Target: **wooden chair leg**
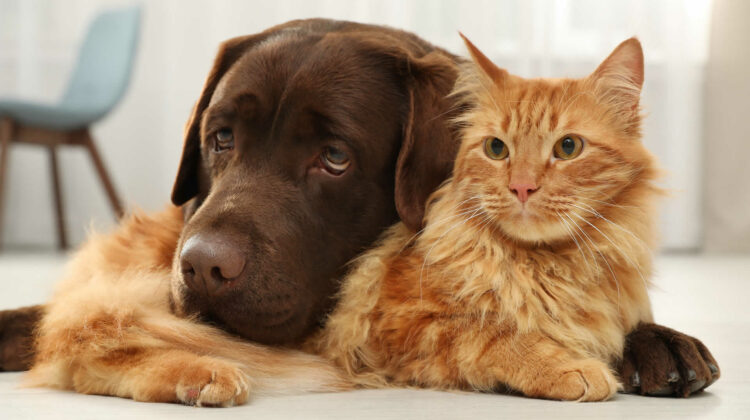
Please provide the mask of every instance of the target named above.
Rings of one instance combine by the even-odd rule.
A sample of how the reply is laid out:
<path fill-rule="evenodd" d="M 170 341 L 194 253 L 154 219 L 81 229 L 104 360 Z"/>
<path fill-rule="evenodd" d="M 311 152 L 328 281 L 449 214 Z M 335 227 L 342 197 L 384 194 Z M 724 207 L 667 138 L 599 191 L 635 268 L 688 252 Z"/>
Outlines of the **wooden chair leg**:
<path fill-rule="evenodd" d="M 56 146 L 52 145 L 48 147 L 53 189 L 56 213 L 56 219 L 58 235 L 58 244 L 60 249 L 64 250 L 68 248 L 67 236 L 65 226 L 64 209 L 61 189 L 60 174 L 59 170 Z"/>
<path fill-rule="evenodd" d="M 91 136 L 89 131 L 87 130 L 83 135 L 83 144 L 88 150 L 93 161 L 101 181 L 105 189 L 111 205 L 115 213 L 117 218 L 121 218 L 124 214 L 124 212 L 107 171 Z"/>
<path fill-rule="evenodd" d="M 0 248 L 2 248 L 3 216 L 4 216 L 5 202 L 4 203 L 6 181 L 8 170 L 8 157 L 13 129 L 13 124 L 11 120 L 7 118 L 0 119 Z"/>

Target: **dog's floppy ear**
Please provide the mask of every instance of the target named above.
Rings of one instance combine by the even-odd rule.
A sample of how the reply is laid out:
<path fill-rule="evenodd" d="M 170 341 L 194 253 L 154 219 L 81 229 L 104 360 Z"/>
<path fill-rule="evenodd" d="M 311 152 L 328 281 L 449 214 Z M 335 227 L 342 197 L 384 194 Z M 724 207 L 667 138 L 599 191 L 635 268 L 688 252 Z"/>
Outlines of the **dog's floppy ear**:
<path fill-rule="evenodd" d="M 183 149 L 178 171 L 172 192 L 171 199 L 174 204 L 180 206 L 200 193 L 201 158 L 200 153 L 200 124 L 202 115 L 209 104 L 214 91 L 222 77 L 229 69 L 242 55 L 245 51 L 265 37 L 265 33 L 230 39 L 222 44 L 216 57 L 212 68 L 206 80 L 199 98 L 194 107 L 185 129 Z"/>
<path fill-rule="evenodd" d="M 431 193 L 451 175 L 458 148 L 456 133 L 451 127 L 449 123 L 459 110 L 448 96 L 452 91 L 457 74 L 457 67 L 454 59 L 443 52 L 436 51 L 419 58 L 410 58 L 408 64 L 408 93 L 409 107 L 404 130 L 403 141 L 396 164 L 395 195 L 396 208 L 401 219 L 409 228 L 416 231 L 422 227 L 426 201 Z"/>

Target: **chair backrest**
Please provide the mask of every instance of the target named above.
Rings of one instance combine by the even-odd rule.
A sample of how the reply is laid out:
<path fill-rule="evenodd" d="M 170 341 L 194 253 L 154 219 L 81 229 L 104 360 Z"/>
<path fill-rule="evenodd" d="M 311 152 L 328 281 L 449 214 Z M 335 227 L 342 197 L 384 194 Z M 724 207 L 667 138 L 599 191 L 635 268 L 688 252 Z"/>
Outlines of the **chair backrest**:
<path fill-rule="evenodd" d="M 140 6 L 133 6 L 127 8 L 104 11 L 97 16 L 90 25 L 80 50 L 76 67 L 60 104 L 67 108 L 73 108 L 80 112 L 101 117 L 114 107 L 126 91 L 130 77 L 137 45 L 140 22 Z"/>

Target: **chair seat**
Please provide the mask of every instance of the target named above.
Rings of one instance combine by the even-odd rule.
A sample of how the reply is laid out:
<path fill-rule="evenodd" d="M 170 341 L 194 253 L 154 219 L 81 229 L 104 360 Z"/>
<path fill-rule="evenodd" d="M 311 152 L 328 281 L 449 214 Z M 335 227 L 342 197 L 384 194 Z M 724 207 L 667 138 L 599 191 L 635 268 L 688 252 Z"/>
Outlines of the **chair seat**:
<path fill-rule="evenodd" d="M 15 121 L 24 125 L 53 130 L 70 130 L 84 128 L 101 117 L 101 112 L 98 112 L 69 105 L 55 105 L 16 100 L 6 100 L 0 99 L 0 118 L 5 117 L 10 117 Z"/>
<path fill-rule="evenodd" d="M 135 54 L 140 24 L 140 5 L 101 12 L 91 23 L 81 46 L 76 66 L 65 92 L 56 104 L 41 103 L 6 97 L 0 99 L 0 234 L 2 229 L 3 187 L 8 167 L 8 154 L 11 142 L 33 143 L 47 146 L 53 178 L 53 188 L 60 249 L 68 247 L 64 223 L 64 213 L 57 154 L 58 145 L 80 145 L 87 149 L 115 213 L 119 219 L 123 212 L 119 199 L 92 138 L 89 127 L 112 110 L 121 99 L 126 90 L 129 81 Z"/>

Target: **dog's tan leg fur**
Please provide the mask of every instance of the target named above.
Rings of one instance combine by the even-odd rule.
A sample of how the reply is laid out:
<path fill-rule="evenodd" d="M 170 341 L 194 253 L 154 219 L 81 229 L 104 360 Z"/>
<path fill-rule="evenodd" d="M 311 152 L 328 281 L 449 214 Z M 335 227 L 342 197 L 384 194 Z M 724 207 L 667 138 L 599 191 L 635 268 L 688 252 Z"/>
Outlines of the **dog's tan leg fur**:
<path fill-rule="evenodd" d="M 263 393 L 342 390 L 350 388 L 349 384 L 331 364 L 318 357 L 299 352 L 268 348 L 238 340 L 215 328 L 175 316 L 170 312 L 168 299 L 171 262 L 182 225 L 182 217 L 178 209 L 172 208 L 152 216 L 132 216 L 112 234 L 92 237 L 74 258 L 66 276 L 49 304 L 38 329 L 36 361 L 27 378 L 27 385 L 72 389 L 84 393 L 112 395 L 147 401 L 224 406 L 245 403 L 250 393 Z"/>
<path fill-rule="evenodd" d="M 207 356 L 200 356 L 188 351 L 169 348 L 145 349 L 114 351 L 111 355 L 94 360 L 85 360 L 77 363 L 73 376 L 73 386 L 76 391 L 83 393 L 112 395 L 129 398 L 140 401 L 161 402 L 179 402 L 192 405 L 213 405 L 228 406 L 241 404 L 247 401 L 250 391 L 248 378 L 237 363 L 233 363 L 223 359 Z"/>

